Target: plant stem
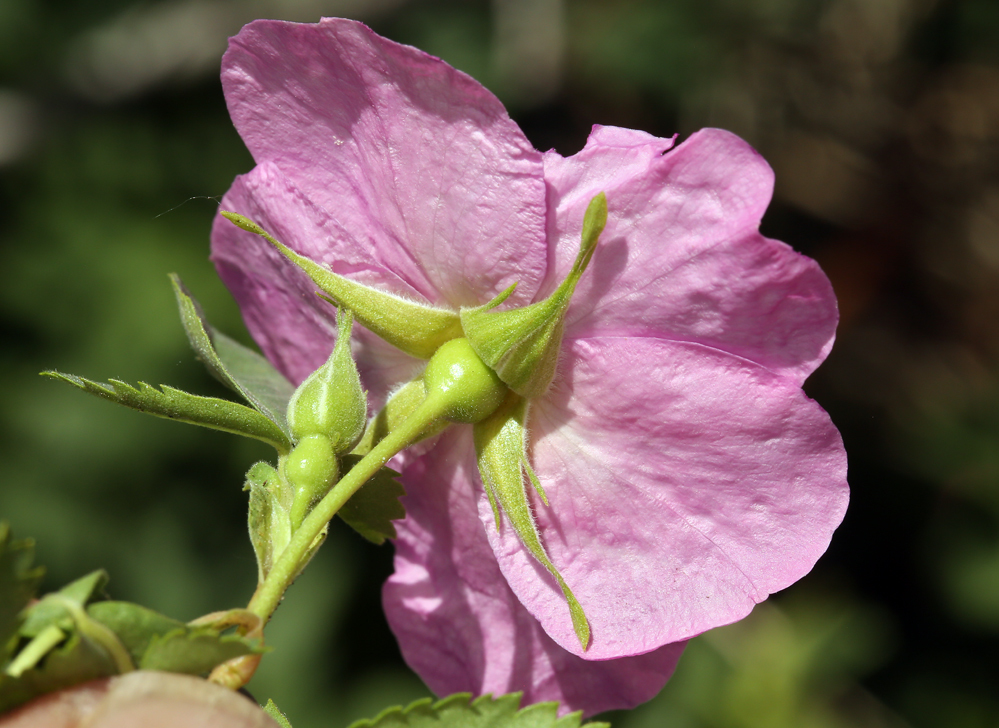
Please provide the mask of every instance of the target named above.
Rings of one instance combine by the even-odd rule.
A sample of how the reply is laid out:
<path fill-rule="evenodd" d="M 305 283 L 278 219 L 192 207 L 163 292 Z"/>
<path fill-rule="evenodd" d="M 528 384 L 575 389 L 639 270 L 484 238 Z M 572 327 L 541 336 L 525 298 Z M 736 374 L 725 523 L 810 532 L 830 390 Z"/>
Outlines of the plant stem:
<path fill-rule="evenodd" d="M 442 407 L 437 398 L 431 396 L 424 400 L 403 423 L 391 431 L 341 479 L 305 518 L 263 582 L 254 594 L 246 608 L 266 622 L 279 604 L 286 590 L 300 571 L 300 564 L 323 529 L 349 499 L 395 455 L 418 440 L 441 416 Z"/>

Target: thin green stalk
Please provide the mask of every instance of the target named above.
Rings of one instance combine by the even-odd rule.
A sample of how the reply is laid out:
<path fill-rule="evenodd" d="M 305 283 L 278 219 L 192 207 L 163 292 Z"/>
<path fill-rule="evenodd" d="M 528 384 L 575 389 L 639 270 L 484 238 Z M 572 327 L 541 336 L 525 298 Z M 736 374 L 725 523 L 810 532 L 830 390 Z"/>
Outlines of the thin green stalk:
<path fill-rule="evenodd" d="M 371 451 L 350 470 L 312 510 L 299 527 L 263 582 L 253 596 L 247 608 L 266 622 L 277 607 L 285 592 L 299 571 L 299 565 L 322 530 L 349 499 L 395 455 L 418 440 L 431 424 L 441 417 L 442 405 L 429 396 L 402 424 L 387 434 Z"/>

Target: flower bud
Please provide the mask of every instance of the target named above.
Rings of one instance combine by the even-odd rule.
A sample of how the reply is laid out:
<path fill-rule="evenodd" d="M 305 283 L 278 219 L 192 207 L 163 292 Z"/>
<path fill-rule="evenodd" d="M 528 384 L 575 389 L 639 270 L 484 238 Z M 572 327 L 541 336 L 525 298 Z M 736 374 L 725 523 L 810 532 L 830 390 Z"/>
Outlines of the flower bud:
<path fill-rule="evenodd" d="M 607 220 L 607 205 L 605 193 L 601 192 L 592 199 L 584 215 L 580 251 L 569 274 L 559 287 L 546 299 L 528 306 L 499 312 L 493 311 L 513 292 L 513 286 L 504 291 L 492 301 L 480 307 L 462 309 L 460 314 L 463 331 L 476 352 L 514 392 L 528 399 L 544 395 L 553 380 L 561 346 L 565 314 L 578 281 L 588 265 Z"/>
<path fill-rule="evenodd" d="M 504 400 L 509 390 L 500 380 L 494 371 L 487 366 L 473 350 L 467 339 L 459 338 L 446 342 L 429 361 L 423 375 L 427 402 L 432 402 L 442 418 L 455 423 L 476 423 L 489 416 Z"/>
<path fill-rule="evenodd" d="M 326 363 L 307 378 L 298 388 L 289 401 L 287 419 L 293 437 L 297 442 L 314 435 L 323 435 L 329 442 L 336 456 L 350 451 L 362 435 L 366 419 L 366 395 L 362 388 L 356 366 L 350 352 L 350 336 L 353 322 L 351 312 L 341 308 L 338 313 L 338 337 L 332 353 Z"/>

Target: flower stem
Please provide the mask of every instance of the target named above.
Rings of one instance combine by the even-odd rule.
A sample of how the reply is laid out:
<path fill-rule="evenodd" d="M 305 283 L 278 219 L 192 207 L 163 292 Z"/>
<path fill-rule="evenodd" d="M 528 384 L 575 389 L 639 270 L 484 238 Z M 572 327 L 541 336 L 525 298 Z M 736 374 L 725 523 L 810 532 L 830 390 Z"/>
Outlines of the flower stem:
<path fill-rule="evenodd" d="M 325 526 L 348 500 L 396 454 L 417 441 L 440 419 L 444 407 L 438 398 L 431 396 L 423 401 L 404 422 L 391 431 L 358 462 L 307 515 L 274 565 L 264 581 L 255 592 L 246 608 L 266 622 L 279 604 L 286 590 L 300 571 L 300 564 Z"/>

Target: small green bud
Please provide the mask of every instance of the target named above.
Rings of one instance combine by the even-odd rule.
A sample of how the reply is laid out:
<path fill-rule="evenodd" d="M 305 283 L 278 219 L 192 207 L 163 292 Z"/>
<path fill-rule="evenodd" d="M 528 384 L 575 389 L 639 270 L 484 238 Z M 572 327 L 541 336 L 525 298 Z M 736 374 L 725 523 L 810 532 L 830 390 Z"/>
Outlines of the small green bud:
<path fill-rule="evenodd" d="M 292 530 L 297 529 L 313 505 L 327 493 L 339 475 L 339 468 L 334 445 L 328 437 L 318 434 L 302 438 L 283 462 L 284 475 L 295 491 L 291 511 Z"/>
<path fill-rule="evenodd" d="M 476 352 L 515 393 L 527 398 L 540 397 L 546 392 L 554 377 L 562 341 L 564 317 L 577 283 L 588 265 L 607 220 L 607 205 L 605 193 L 601 192 L 592 199 L 584 215 L 580 251 L 569 274 L 559 287 L 547 299 L 528 306 L 499 312 L 493 311 L 513 292 L 511 287 L 483 306 L 462 309 L 460 314 L 463 331 Z"/>
<path fill-rule="evenodd" d="M 430 360 L 423 374 L 423 379 L 426 390 L 427 402 L 432 402 L 442 418 L 455 423 L 476 423 L 489 416 L 503 402 L 508 390 L 493 370 L 482 361 L 472 348 L 467 339 L 461 338 L 446 342 Z"/>
<path fill-rule="evenodd" d="M 357 369 L 350 352 L 350 338 L 352 326 L 352 317 L 349 311 L 341 308 L 338 313 L 338 335 L 336 344 L 327 362 L 307 378 L 294 393 L 289 401 L 287 417 L 290 430 L 296 441 L 315 435 L 322 435 L 328 439 L 337 455 L 350 451 L 359 440 L 363 432 L 366 421 L 366 395 L 362 388 Z"/>

